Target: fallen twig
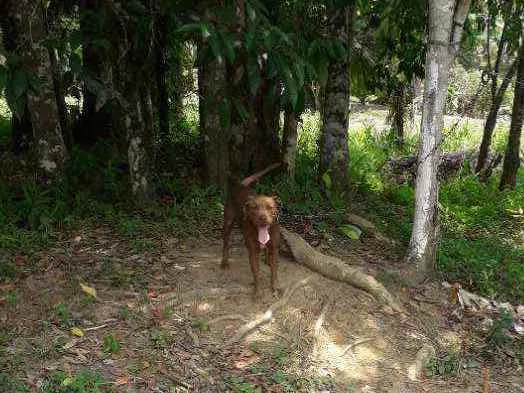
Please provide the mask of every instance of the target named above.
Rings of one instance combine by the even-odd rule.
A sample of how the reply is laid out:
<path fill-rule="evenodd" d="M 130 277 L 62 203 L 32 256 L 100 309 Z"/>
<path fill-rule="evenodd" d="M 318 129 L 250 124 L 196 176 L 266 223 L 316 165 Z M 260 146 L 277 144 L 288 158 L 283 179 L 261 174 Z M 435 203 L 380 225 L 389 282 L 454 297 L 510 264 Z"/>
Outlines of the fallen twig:
<path fill-rule="evenodd" d="M 245 316 L 238 314 L 229 314 L 231 315 L 226 315 L 218 317 L 213 319 L 208 322 L 209 325 L 212 325 L 219 322 L 226 320 L 231 320 L 235 319 L 246 320 Z"/>
<path fill-rule="evenodd" d="M 344 350 L 341 355 L 341 357 L 346 356 L 344 355 L 348 352 L 350 352 L 351 356 L 354 357 L 354 355 L 352 352 L 355 347 L 362 344 L 372 341 L 376 338 L 362 338 L 348 345 Z"/>

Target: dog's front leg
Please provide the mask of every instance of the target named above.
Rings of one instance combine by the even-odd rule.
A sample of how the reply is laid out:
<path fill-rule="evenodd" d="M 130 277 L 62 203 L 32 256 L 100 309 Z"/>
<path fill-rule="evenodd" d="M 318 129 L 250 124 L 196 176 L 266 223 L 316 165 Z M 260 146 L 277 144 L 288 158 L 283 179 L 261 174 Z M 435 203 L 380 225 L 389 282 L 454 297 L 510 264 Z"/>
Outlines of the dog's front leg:
<path fill-rule="evenodd" d="M 259 263 L 260 251 L 256 245 L 252 244 L 248 247 L 249 253 L 249 257 L 250 265 L 253 276 L 254 283 L 253 298 L 254 301 L 257 301 L 259 297 L 259 269 L 260 271 Z"/>

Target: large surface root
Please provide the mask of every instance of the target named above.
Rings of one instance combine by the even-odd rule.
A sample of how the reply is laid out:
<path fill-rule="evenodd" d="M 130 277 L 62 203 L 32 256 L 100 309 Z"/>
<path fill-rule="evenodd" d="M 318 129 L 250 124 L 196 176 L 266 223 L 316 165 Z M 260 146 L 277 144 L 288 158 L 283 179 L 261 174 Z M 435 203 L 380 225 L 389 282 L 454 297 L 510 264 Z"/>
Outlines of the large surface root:
<path fill-rule="evenodd" d="M 281 227 L 281 233 L 291 252 L 295 260 L 312 270 L 328 278 L 346 283 L 365 291 L 369 293 L 380 303 L 390 307 L 393 311 L 405 313 L 404 309 L 382 284 L 373 277 L 365 273 L 358 268 L 348 265 L 338 258 L 320 253 L 312 247 L 303 239 L 298 235 Z"/>

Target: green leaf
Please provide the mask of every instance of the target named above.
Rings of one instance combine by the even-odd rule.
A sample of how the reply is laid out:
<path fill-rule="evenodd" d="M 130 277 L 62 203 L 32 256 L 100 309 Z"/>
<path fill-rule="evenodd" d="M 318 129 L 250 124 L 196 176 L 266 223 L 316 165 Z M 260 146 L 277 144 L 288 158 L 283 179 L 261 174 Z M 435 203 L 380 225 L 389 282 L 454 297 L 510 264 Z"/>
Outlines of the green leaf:
<path fill-rule="evenodd" d="M 218 108 L 220 120 L 220 124 L 223 129 L 228 129 L 230 126 L 231 122 L 231 118 L 230 107 L 229 102 L 227 98 L 224 98 L 220 103 Z"/>
<path fill-rule="evenodd" d="M 225 34 L 221 36 L 222 40 L 222 42 L 225 53 L 227 59 L 230 64 L 234 63 L 236 56 L 233 44 L 233 39 L 229 36 Z"/>
<path fill-rule="evenodd" d="M 298 93 L 297 86 L 290 68 L 285 61 L 278 61 L 277 65 L 279 69 L 279 72 L 284 83 L 285 93 L 291 104 L 294 109 L 296 105 L 298 100 Z"/>
<path fill-rule="evenodd" d="M 253 48 L 255 39 L 255 35 L 253 30 L 251 29 L 249 29 L 245 34 L 245 46 L 247 51 L 250 52 Z"/>
<path fill-rule="evenodd" d="M 21 70 L 19 69 L 14 71 L 11 81 L 11 93 L 14 99 L 18 98 L 24 94 L 27 89 L 28 84 L 26 74 Z"/>
<path fill-rule="evenodd" d="M 339 227 L 339 230 L 349 238 L 354 240 L 358 240 L 362 234 L 362 230 L 354 225 L 347 224 Z"/>
<path fill-rule="evenodd" d="M 108 50 L 111 48 L 111 44 L 109 40 L 105 39 L 97 39 L 92 41 L 92 45 L 99 48 L 103 49 Z"/>
<path fill-rule="evenodd" d="M 241 120 L 241 121 L 245 123 L 249 118 L 249 114 L 246 108 L 240 100 L 236 99 L 233 100 L 235 101 L 233 101 L 236 112 L 239 116 Z"/>
<path fill-rule="evenodd" d="M 0 65 L 0 93 L 6 87 L 7 79 L 8 72 L 6 67 L 2 65 Z"/>
<path fill-rule="evenodd" d="M 326 189 L 330 190 L 332 186 L 332 183 L 331 178 L 328 172 L 325 172 L 322 176 L 322 178 L 324 185 L 326 188 Z"/>
<path fill-rule="evenodd" d="M 337 60 L 341 60 L 345 58 L 346 56 L 346 49 L 342 43 L 342 42 L 338 41 L 338 40 L 333 43 L 333 49 L 336 61 Z"/>
<path fill-rule="evenodd" d="M 178 29 L 178 32 L 183 33 L 201 33 L 202 31 L 202 24 L 200 23 L 194 23 L 190 24 L 186 24 L 182 26 Z"/>
<path fill-rule="evenodd" d="M 80 74 L 82 70 L 82 64 L 81 60 L 80 55 L 74 52 L 73 52 L 70 57 L 70 65 L 71 71 L 75 74 Z"/>
<path fill-rule="evenodd" d="M 262 82 L 262 79 L 256 58 L 252 57 L 248 59 L 247 66 L 248 83 L 251 95 L 255 95 L 259 88 Z"/>
<path fill-rule="evenodd" d="M 318 63 L 316 68 L 317 76 L 319 82 L 321 86 L 325 86 L 327 83 L 328 78 L 329 74 L 329 63 L 328 59 L 324 58 L 321 58 Z"/>
<path fill-rule="evenodd" d="M 223 60 L 222 53 L 222 49 L 220 41 L 217 35 L 213 34 L 210 38 L 209 43 L 213 54 L 216 59 L 217 59 L 221 64 Z"/>
<path fill-rule="evenodd" d="M 297 80 L 297 84 L 300 89 L 304 84 L 305 76 L 305 63 L 298 59 L 295 65 L 295 73 Z"/>

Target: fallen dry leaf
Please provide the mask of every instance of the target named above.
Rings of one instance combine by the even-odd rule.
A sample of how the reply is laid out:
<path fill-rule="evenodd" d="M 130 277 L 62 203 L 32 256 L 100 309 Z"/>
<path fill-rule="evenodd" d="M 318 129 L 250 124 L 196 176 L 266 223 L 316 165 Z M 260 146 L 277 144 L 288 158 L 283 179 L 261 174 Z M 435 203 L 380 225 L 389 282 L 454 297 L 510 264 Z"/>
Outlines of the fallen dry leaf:
<path fill-rule="evenodd" d="M 97 297 L 96 290 L 93 288 L 84 284 L 80 283 L 81 288 L 83 292 L 84 292 L 88 295 L 94 298 L 96 298 Z"/>
<path fill-rule="evenodd" d="M 84 335 L 84 333 L 82 329 L 77 327 L 73 327 L 71 330 L 71 333 L 75 336 L 79 337 L 83 337 Z"/>
<path fill-rule="evenodd" d="M 123 376 L 118 377 L 115 382 L 115 385 L 118 386 L 125 385 L 129 383 L 129 377 L 127 375 L 123 375 Z"/>

